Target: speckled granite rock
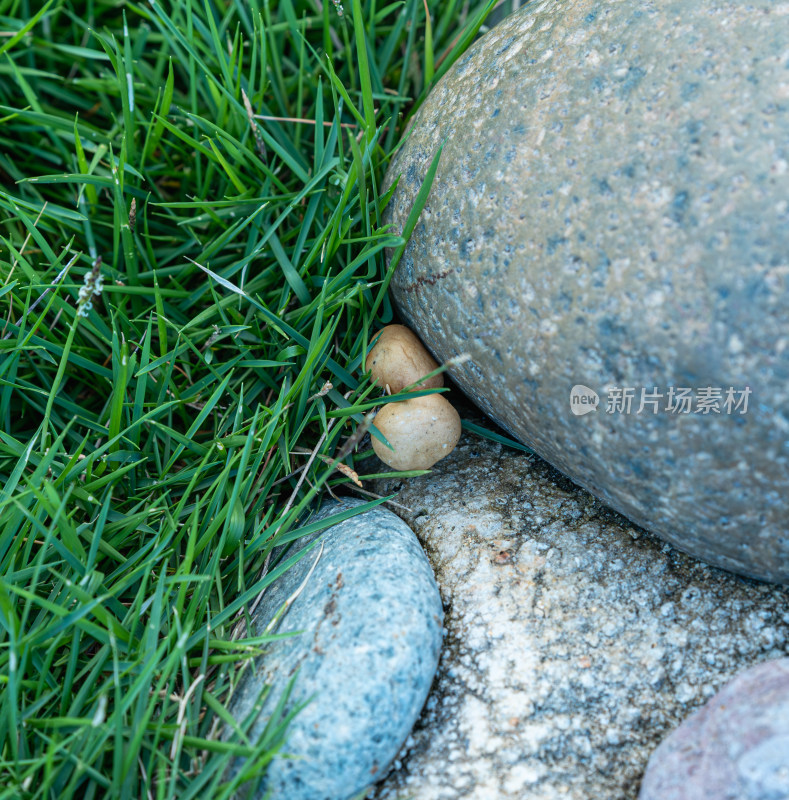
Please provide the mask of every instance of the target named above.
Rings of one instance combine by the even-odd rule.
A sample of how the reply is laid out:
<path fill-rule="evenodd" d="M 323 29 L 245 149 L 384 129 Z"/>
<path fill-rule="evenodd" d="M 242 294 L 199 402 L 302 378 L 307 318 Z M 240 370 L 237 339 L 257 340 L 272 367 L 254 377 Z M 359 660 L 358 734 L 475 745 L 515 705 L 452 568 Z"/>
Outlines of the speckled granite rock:
<path fill-rule="evenodd" d="M 396 500 L 412 510 L 403 514 L 425 546 L 445 601 L 447 638 L 433 692 L 393 772 L 370 796 L 376 800 L 635 800 L 647 760 L 661 739 L 733 676 L 750 665 L 789 654 L 789 588 L 747 580 L 696 561 L 631 524 L 541 461 L 466 435 L 454 453 L 434 467 L 433 474 L 404 482 Z M 377 491 L 391 493 L 399 485 L 392 479 L 379 482 Z"/>
<path fill-rule="evenodd" d="M 299 758 L 276 758 L 270 767 L 263 787 L 254 797 L 263 798 L 269 789 L 272 797 L 290 800 L 347 800 L 380 778 L 408 735 L 424 703 L 436 669 L 442 641 L 442 606 L 431 568 L 413 532 L 394 514 L 379 507 L 330 528 L 324 535 L 322 555 L 309 581 L 281 622 L 277 632 L 304 631 L 300 634 L 274 643 L 252 672 L 248 672 L 231 700 L 230 711 L 237 720 L 245 720 L 258 702 L 264 684 L 273 686 L 250 733 L 250 740 L 256 742 L 289 680 L 299 671 L 286 711 L 314 696 L 314 700 L 293 719 L 282 752 Z M 319 545 L 271 587 L 253 616 L 258 635 L 306 577 L 318 554 Z M 336 513 L 359 501 L 346 500 L 319 513 Z M 300 540 L 297 546 L 306 546 L 315 536 Z"/>
<path fill-rule="evenodd" d="M 702 708 L 689 718 L 661 744 L 650 760 L 639 796 L 640 800 L 786 800 L 789 796 L 789 659 L 780 659 L 761 664 L 739 675 Z"/>
<path fill-rule="evenodd" d="M 488 33 L 449 71 L 420 110 L 387 178 L 402 177 L 387 214 L 399 231 L 440 143 L 445 144 L 429 200 L 392 281 L 392 292 L 406 323 L 417 331 L 440 363 L 463 352 L 473 359 L 451 375 L 486 412 L 566 474 L 610 505 L 684 550 L 730 570 L 774 581 L 789 582 L 789 327 L 789 3 L 766 0 L 739 3 L 716 0 L 557 0 L 530 3 Z M 577 383 L 598 393 L 601 407 L 581 417 L 570 413 L 570 392 Z M 632 413 L 605 413 L 615 389 L 634 389 Z M 668 397 L 670 387 L 692 390 L 693 412 Z M 719 390 L 718 412 L 699 413 L 706 388 Z M 747 396 L 749 410 L 724 413 Z M 663 396 L 655 407 L 648 398 L 653 389 Z M 649 400 L 638 414 L 643 389 Z"/>

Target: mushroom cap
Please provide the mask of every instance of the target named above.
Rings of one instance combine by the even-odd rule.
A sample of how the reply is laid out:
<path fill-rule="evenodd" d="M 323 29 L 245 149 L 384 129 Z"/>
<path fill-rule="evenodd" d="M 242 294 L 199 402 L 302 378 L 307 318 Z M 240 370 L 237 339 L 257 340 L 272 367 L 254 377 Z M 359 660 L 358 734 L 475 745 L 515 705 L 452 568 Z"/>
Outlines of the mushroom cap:
<path fill-rule="evenodd" d="M 461 422 L 458 413 L 441 394 L 432 394 L 385 405 L 375 418 L 374 424 L 392 445 L 393 451 L 375 437 L 372 441 L 373 449 L 380 459 L 389 466 L 397 470 L 428 469 L 451 452 L 460 438 Z"/>
<path fill-rule="evenodd" d="M 439 366 L 415 334 L 406 326 L 395 324 L 383 328 L 374 346 L 370 351 L 366 360 L 366 369 L 372 373 L 373 381 L 383 388 L 388 385 L 392 394 L 396 394 L 415 382 Z M 443 386 L 443 375 L 439 374 L 419 384 L 419 388 L 439 388 Z"/>

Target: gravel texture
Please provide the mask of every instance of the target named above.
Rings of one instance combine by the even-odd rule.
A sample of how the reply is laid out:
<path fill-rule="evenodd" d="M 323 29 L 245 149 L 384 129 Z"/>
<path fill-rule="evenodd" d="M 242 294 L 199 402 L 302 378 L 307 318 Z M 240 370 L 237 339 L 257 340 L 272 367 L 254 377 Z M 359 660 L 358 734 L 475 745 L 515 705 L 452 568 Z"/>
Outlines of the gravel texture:
<path fill-rule="evenodd" d="M 376 491 L 389 494 L 401 487 L 396 500 L 411 510 L 398 509 L 423 543 L 434 569 L 444 602 L 447 638 L 434 688 L 422 716 L 390 775 L 371 796 L 375 800 L 591 800 L 634 800 L 649 757 L 662 738 L 742 669 L 765 660 L 789 655 L 789 588 L 744 579 L 693 559 L 625 520 L 542 461 L 466 434 L 456 450 L 427 476 L 415 479 L 380 481 Z"/>
<path fill-rule="evenodd" d="M 472 360 L 450 374 L 488 415 L 606 503 L 686 551 L 738 573 L 789 584 L 789 331 L 789 3 L 764 0 L 742 3 L 712 0 L 555 0 L 529 3 L 484 36 L 454 65 L 421 107 L 387 177 L 401 179 L 386 218 L 400 231 L 435 153 L 445 145 L 428 202 L 391 283 L 393 294 L 406 323 L 416 330 L 440 363 L 465 352 Z M 582 416 L 571 413 L 570 396 L 576 384 L 594 391 L 600 400 L 596 410 Z"/>

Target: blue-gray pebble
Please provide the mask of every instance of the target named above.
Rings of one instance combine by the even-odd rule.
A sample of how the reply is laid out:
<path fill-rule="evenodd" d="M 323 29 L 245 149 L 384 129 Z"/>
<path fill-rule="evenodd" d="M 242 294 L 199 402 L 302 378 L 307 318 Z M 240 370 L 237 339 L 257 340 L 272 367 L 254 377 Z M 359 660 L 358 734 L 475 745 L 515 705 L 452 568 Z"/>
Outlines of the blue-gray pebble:
<path fill-rule="evenodd" d="M 274 643 L 242 680 L 231 702 L 230 711 L 237 721 L 250 715 L 266 684 L 273 687 L 248 735 L 253 743 L 257 740 L 290 679 L 299 670 L 287 709 L 314 698 L 291 722 L 282 752 L 298 758 L 276 757 L 255 797 L 270 796 L 290 800 L 347 800 L 382 778 L 418 718 L 436 671 L 442 642 L 443 613 L 440 595 L 429 563 L 413 531 L 393 513 L 377 507 L 295 543 L 295 553 L 323 534 L 323 553 L 305 587 L 282 620 L 277 632 L 304 632 Z M 258 635 L 306 577 L 319 551 L 319 544 L 269 588 L 253 617 Z M 323 507 L 319 513 L 323 517 L 357 506 L 361 501 L 349 499 Z"/>

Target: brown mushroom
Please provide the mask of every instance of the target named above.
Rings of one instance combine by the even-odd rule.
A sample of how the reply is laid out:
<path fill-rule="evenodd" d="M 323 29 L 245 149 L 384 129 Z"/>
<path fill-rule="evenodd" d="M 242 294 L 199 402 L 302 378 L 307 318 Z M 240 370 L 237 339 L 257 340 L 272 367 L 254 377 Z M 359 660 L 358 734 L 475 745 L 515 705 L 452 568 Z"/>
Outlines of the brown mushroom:
<path fill-rule="evenodd" d="M 366 361 L 366 369 L 372 373 L 373 381 L 383 388 L 387 386 L 392 394 L 397 394 L 439 366 L 412 331 L 403 325 L 390 325 L 383 328 L 375 344 L 368 354 Z M 439 388 L 443 386 L 443 375 L 439 374 L 428 379 L 414 388 Z"/>
<path fill-rule="evenodd" d="M 373 449 L 382 461 L 394 469 L 401 471 L 429 468 L 452 451 L 460 438 L 461 422 L 458 413 L 441 394 L 432 394 L 385 405 L 375 417 L 374 424 L 390 443 L 393 449 L 389 449 L 384 443 L 373 437 L 372 441 Z"/>

